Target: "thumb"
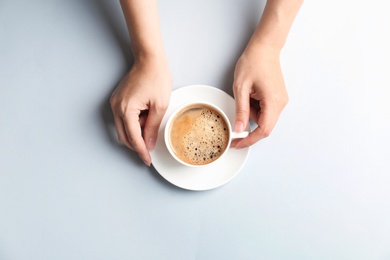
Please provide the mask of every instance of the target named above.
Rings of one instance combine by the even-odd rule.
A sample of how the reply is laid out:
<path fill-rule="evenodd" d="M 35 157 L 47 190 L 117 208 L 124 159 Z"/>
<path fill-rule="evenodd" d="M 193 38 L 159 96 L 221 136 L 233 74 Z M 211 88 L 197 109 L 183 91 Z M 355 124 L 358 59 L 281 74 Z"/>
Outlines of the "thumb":
<path fill-rule="evenodd" d="M 154 149 L 158 135 L 158 133 L 161 122 L 166 110 L 166 107 L 160 107 L 155 105 L 157 104 L 151 104 L 149 108 L 149 112 L 145 123 L 144 130 L 144 138 L 146 145 L 146 146 L 149 151 Z"/>
<path fill-rule="evenodd" d="M 234 131 L 237 132 L 243 132 L 246 127 L 248 120 L 249 122 L 250 110 L 250 99 L 249 90 L 250 88 L 248 86 L 238 85 L 235 84 L 233 88 L 235 98 L 236 108 L 236 114 L 234 126 Z"/>

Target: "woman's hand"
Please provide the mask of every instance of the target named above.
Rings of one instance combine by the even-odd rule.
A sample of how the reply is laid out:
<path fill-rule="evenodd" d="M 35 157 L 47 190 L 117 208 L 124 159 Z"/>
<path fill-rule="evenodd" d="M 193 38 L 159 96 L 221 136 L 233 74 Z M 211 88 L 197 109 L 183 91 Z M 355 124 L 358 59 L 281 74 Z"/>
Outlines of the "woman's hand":
<path fill-rule="evenodd" d="M 114 115 L 116 130 L 118 135 L 119 141 L 131 149 L 137 152 L 146 165 L 150 166 L 151 162 L 149 151 L 154 148 L 156 142 L 160 124 L 168 106 L 171 92 L 171 78 L 168 66 L 166 60 L 148 59 L 144 59 L 141 61 L 136 61 L 130 71 L 124 76 L 111 96 L 111 107 Z"/>
<path fill-rule="evenodd" d="M 249 146 L 266 137 L 271 133 L 281 113 L 288 101 L 288 97 L 280 65 L 280 52 L 286 41 L 290 29 L 296 15 L 304 0 L 267 0 L 261 19 L 245 50 L 237 62 L 234 77 L 233 89 L 236 100 L 236 108 L 235 131 L 240 132 L 244 130 L 247 125 L 249 118 L 252 118 L 258 126 L 248 137 L 234 142 L 235 148 L 241 148 Z"/>
<path fill-rule="evenodd" d="M 283 109 L 286 105 L 288 101 L 288 95 L 286 90 L 279 59 L 280 49 L 268 46 L 249 46 L 240 57 L 236 65 L 234 79 L 233 89 L 236 102 L 236 107 L 235 132 L 242 132 L 246 127 L 250 117 L 258 126 L 249 136 L 234 143 L 236 149 L 247 147 L 268 136 L 274 127 Z"/>

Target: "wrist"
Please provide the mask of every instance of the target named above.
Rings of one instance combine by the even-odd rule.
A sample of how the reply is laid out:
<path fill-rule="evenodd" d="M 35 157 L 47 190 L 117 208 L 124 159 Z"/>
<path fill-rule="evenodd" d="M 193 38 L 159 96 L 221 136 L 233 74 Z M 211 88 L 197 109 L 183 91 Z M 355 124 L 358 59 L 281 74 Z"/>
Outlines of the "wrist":
<path fill-rule="evenodd" d="M 163 47 L 157 46 L 138 46 L 137 44 L 133 43 L 132 42 L 131 47 L 134 58 L 135 61 L 144 62 L 149 62 L 160 60 L 166 60 L 166 55 L 164 50 Z"/>
<path fill-rule="evenodd" d="M 266 49 L 270 51 L 280 53 L 285 43 L 285 38 L 278 34 L 273 32 L 265 31 L 267 30 L 262 30 L 262 28 L 258 28 L 254 33 L 251 38 L 247 46 L 247 48 L 251 49 L 255 49 L 264 50 Z"/>
<path fill-rule="evenodd" d="M 134 62 L 133 67 L 134 69 L 138 69 L 145 72 L 145 73 L 157 75 L 164 75 L 163 77 L 167 78 L 171 78 L 171 74 L 168 63 L 167 59 L 164 53 L 145 52 L 141 52 L 136 55 L 134 53 Z"/>
<path fill-rule="evenodd" d="M 243 53 L 244 56 L 253 57 L 265 57 L 265 56 L 269 57 L 271 56 L 279 58 L 280 57 L 281 47 L 265 42 L 253 41 L 251 40 L 248 44 Z"/>

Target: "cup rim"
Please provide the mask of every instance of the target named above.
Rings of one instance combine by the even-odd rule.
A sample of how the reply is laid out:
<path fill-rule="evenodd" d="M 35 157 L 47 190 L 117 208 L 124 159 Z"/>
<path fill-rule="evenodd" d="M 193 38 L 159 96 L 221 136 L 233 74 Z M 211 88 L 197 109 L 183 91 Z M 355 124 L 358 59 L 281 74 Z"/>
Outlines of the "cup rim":
<path fill-rule="evenodd" d="M 212 103 L 200 101 L 198 102 L 192 102 L 184 104 L 178 107 L 169 115 L 164 131 L 164 141 L 167 148 L 172 157 L 177 161 L 182 164 L 186 166 L 198 168 L 198 167 L 202 167 L 207 166 L 213 164 L 218 161 L 227 153 L 230 148 L 230 147 L 232 140 L 232 130 L 231 123 L 225 112 L 222 109 Z M 172 122 L 175 116 L 181 111 L 185 108 L 194 105 L 203 105 L 208 106 L 216 110 L 221 114 L 225 121 L 228 128 L 229 137 L 228 139 L 228 143 L 225 150 L 223 152 L 217 159 L 211 162 L 205 164 L 195 165 L 197 164 L 192 164 L 185 162 L 176 156 L 176 155 L 173 151 L 170 146 L 170 141 L 169 130 Z"/>

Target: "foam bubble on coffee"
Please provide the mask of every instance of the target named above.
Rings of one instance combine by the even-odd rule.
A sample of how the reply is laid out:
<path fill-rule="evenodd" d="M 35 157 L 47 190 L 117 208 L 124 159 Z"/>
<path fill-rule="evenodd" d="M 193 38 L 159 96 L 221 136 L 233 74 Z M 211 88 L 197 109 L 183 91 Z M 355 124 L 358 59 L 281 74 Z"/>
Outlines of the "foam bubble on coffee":
<path fill-rule="evenodd" d="M 220 157 L 227 147 L 229 140 L 229 132 L 226 121 L 224 119 L 216 110 L 208 106 L 202 104 L 200 105 L 193 105 L 182 110 L 176 117 L 171 127 L 170 134 L 171 145 L 176 156 L 184 162 L 194 165 L 204 165 L 214 161 Z"/>

